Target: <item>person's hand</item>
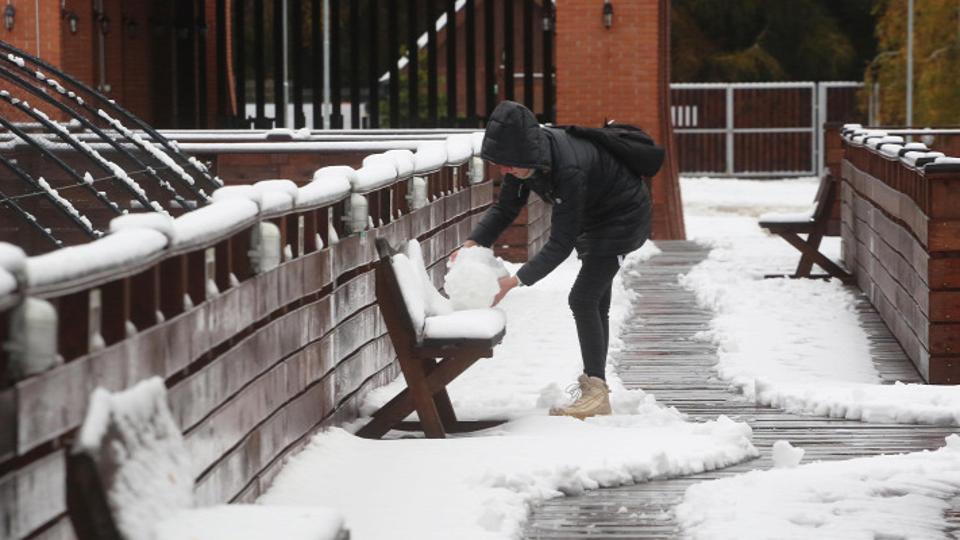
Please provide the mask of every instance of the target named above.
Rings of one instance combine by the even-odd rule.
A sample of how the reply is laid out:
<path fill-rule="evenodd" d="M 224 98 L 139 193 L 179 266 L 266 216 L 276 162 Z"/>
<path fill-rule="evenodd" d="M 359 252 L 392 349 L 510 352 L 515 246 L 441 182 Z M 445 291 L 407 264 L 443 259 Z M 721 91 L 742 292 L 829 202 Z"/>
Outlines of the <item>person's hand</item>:
<path fill-rule="evenodd" d="M 509 276 L 498 279 L 500 290 L 495 297 L 492 306 L 496 306 L 506 295 L 510 290 L 519 285 L 519 279 L 515 276 Z"/>
<path fill-rule="evenodd" d="M 454 262 L 459 252 L 459 249 L 469 247 L 474 247 L 478 245 L 475 241 L 468 240 L 463 243 L 462 246 L 450 254 L 449 259 L 451 263 Z"/>

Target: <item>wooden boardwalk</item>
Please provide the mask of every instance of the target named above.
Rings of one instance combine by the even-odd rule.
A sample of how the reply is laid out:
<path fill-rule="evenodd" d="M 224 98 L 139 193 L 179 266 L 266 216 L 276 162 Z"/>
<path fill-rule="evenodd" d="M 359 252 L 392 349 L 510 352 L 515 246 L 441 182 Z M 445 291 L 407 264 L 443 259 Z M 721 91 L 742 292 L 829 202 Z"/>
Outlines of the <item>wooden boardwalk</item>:
<path fill-rule="evenodd" d="M 717 379 L 713 367 L 717 360 L 715 345 L 690 339 L 696 332 L 708 329 L 713 313 L 697 306 L 694 295 L 677 284 L 677 277 L 705 258 L 709 251 L 691 242 L 657 242 L 663 253 L 646 262 L 639 276 L 625 276 L 625 286 L 641 293 L 637 318 L 623 323 L 624 349 L 620 357 L 619 374 L 627 388 L 639 388 L 655 394 L 661 404 L 674 406 L 695 420 L 713 419 L 722 414 L 751 425 L 760 457 L 725 469 L 675 479 L 655 481 L 627 487 L 591 491 L 582 496 L 553 499 L 535 508 L 527 525 L 524 537 L 531 539 L 618 538 L 645 539 L 678 538 L 680 533 L 673 512 L 688 486 L 698 482 L 772 467 L 771 445 L 782 438 L 805 450 L 804 461 L 833 460 L 938 448 L 956 428 L 928 426 L 867 424 L 859 422 L 793 415 L 755 405 L 730 390 L 727 384 Z M 885 382 L 917 382 L 921 379 L 866 299 L 857 306 L 861 320 L 870 337 L 872 356 Z M 951 531 L 960 530 L 960 517 L 955 513 L 948 516 Z M 960 508 L 960 500 L 955 500 L 954 508 Z"/>

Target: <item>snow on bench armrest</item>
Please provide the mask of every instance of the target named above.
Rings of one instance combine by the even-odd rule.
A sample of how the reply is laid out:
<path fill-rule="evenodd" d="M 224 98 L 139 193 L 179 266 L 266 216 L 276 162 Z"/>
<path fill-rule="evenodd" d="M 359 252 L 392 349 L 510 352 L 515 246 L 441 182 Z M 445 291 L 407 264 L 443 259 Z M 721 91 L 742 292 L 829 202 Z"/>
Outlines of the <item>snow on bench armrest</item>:
<path fill-rule="evenodd" d="M 433 316 L 425 318 L 424 339 L 492 339 L 505 329 L 506 317 L 501 309 L 493 308 L 456 311 L 446 315 Z"/>
<path fill-rule="evenodd" d="M 342 200 L 350 195 L 351 185 L 346 176 L 336 175 L 329 175 L 316 178 L 298 189 L 296 200 L 296 209 L 307 209 L 325 206 Z"/>
<path fill-rule="evenodd" d="M 256 203 L 248 199 L 236 198 L 238 199 L 216 201 L 212 204 L 184 214 L 174 220 L 173 224 L 175 239 L 173 247 L 179 250 L 188 249 L 207 244 L 231 234 L 242 228 L 251 225 L 258 215 L 258 209 Z"/>
<path fill-rule="evenodd" d="M 169 409 L 166 390 L 162 379 L 154 377 L 115 394 L 98 387 L 92 394 L 85 419 L 75 444 L 74 451 L 89 454 L 95 462 L 110 511 L 121 534 L 128 539 L 149 539 L 150 527 L 179 511 L 193 507 L 193 477 L 190 464 L 190 456 L 185 447 L 181 433 Z"/>
<path fill-rule="evenodd" d="M 236 504 L 186 510 L 178 512 L 156 525 L 150 538 L 156 540 L 217 539 L 242 540 L 337 540 L 346 537 L 344 530 L 344 519 L 341 513 L 324 507 L 273 506 L 263 505 L 244 505 Z"/>
<path fill-rule="evenodd" d="M 445 141 L 426 141 L 418 145 L 415 155 L 415 174 L 424 174 L 434 172 L 443 167 L 447 161 L 447 150 Z"/>
<path fill-rule="evenodd" d="M 472 135 L 468 134 L 458 134 L 449 136 L 446 140 L 447 160 L 447 165 L 459 165 L 466 162 L 473 157 L 473 144 Z"/>
<path fill-rule="evenodd" d="M 62 248 L 45 254 L 29 258 L 26 263 L 27 280 L 31 288 L 45 288 L 80 279 L 94 280 L 101 274 L 128 266 L 132 263 L 142 262 L 154 255 L 160 254 L 168 244 L 168 239 L 163 233 L 149 229 L 130 229 L 116 232 L 89 243 Z"/>

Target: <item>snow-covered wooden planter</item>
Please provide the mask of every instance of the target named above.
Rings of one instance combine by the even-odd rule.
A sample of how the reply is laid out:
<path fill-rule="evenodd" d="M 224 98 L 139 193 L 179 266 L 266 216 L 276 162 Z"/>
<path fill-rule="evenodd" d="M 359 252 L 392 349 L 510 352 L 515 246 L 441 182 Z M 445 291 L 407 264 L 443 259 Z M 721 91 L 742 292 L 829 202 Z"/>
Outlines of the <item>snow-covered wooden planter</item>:
<path fill-rule="evenodd" d="M 354 186 L 349 174 L 320 174 L 300 186 L 285 180 L 258 181 L 246 186 L 228 186 L 214 193 L 214 203 L 173 219 L 156 215 L 131 215 L 115 221 L 104 239 L 36 257 L 0 257 L 0 296 L 7 318 L 25 296 L 50 302 L 58 316 L 52 336 L 60 357 L 0 387 L 0 511 L 13 518 L 0 523 L 1 538 L 24 538 L 43 528 L 49 536 L 71 537 L 65 510 L 65 449 L 84 417 L 87 398 L 96 387 L 119 391 L 151 376 L 161 376 L 169 390 L 171 410 L 194 462 L 195 496 L 198 505 L 253 501 L 272 479 L 284 457 L 300 448 L 317 428 L 354 419 L 363 393 L 395 378 L 399 371 L 374 298 L 374 240 L 382 236 L 396 245 L 413 238 L 420 239 L 431 279 L 441 282 L 446 256 L 461 243 L 492 200 L 491 182 L 471 183 L 468 172 L 474 155 L 450 154 L 431 143 L 411 154 L 409 150 L 371 160 L 371 167 L 349 168 L 372 183 Z M 348 235 L 345 219 L 351 196 L 365 197 L 373 226 Z M 415 175 L 422 175 L 428 194 L 424 206 L 414 209 L 406 195 Z M 2 353 L 2 368 L 9 373 L 10 354 Z M 393 162 L 393 173 L 378 166 Z"/>
<path fill-rule="evenodd" d="M 925 379 L 932 383 L 957 384 L 960 380 L 960 160 L 929 149 L 921 142 L 906 142 L 902 136 L 851 126 L 844 130 L 842 233 L 843 260 Z"/>

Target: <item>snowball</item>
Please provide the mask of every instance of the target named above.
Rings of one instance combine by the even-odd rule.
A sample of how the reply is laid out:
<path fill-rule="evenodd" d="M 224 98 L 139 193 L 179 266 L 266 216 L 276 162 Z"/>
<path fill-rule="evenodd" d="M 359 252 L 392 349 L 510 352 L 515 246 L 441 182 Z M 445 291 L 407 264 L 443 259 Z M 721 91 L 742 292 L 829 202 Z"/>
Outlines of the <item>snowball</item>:
<path fill-rule="evenodd" d="M 786 468 L 798 466 L 805 452 L 803 449 L 793 447 L 787 440 L 778 440 L 773 445 L 773 449 L 772 456 L 775 468 Z"/>
<path fill-rule="evenodd" d="M 500 289 L 498 279 L 509 275 L 501 259 L 495 258 L 491 249 L 483 247 L 475 246 L 460 249 L 455 261 L 449 264 L 450 269 L 444 279 L 444 289 L 451 300 L 455 310 L 487 308 L 491 306 L 495 297 Z"/>

